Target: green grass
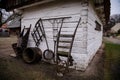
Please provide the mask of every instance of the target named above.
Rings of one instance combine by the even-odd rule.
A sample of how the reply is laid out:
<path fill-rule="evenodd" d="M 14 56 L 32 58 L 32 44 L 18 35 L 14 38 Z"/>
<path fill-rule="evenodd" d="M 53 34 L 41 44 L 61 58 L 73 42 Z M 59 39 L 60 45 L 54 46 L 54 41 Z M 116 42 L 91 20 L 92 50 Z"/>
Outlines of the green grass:
<path fill-rule="evenodd" d="M 120 45 L 111 43 L 104 43 L 106 44 L 105 51 L 105 62 L 104 67 L 105 65 L 104 74 L 104 80 L 120 80 Z"/>

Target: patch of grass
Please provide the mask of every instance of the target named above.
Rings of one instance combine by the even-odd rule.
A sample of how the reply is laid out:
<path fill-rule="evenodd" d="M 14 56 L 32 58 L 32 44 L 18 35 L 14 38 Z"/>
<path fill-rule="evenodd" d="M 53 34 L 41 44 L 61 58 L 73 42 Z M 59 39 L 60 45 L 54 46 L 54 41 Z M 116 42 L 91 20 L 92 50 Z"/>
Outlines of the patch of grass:
<path fill-rule="evenodd" d="M 106 44 L 105 51 L 105 62 L 104 67 L 105 65 L 104 74 L 104 80 L 120 80 L 120 45 L 111 43 L 104 43 Z"/>

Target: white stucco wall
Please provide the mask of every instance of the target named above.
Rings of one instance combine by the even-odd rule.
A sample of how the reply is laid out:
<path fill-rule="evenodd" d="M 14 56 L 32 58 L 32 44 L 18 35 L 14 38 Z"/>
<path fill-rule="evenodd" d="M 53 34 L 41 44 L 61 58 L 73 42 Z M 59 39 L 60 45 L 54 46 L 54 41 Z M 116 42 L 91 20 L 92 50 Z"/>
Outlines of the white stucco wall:
<path fill-rule="evenodd" d="M 85 39 L 86 43 L 87 47 L 86 48 L 86 52 L 87 50 L 86 54 L 80 54 L 81 57 L 79 58 L 83 61 L 80 61 L 80 65 L 78 69 L 85 70 L 95 55 L 95 54 L 101 45 L 102 43 L 103 28 L 103 26 L 94 9 L 90 2 L 89 1 L 88 7 L 85 8 L 88 8 L 84 11 L 87 11 L 86 22 L 86 29 L 84 26 L 84 30 L 85 29 L 87 33 L 86 34 L 86 41 Z M 97 21 L 101 26 L 101 31 L 99 31 L 95 30 L 96 25 L 95 21 Z"/>
<path fill-rule="evenodd" d="M 74 30 L 80 17 L 82 19 L 77 31 L 73 45 L 72 52 L 73 53 L 71 53 L 74 60 L 75 65 L 72 67 L 76 67 L 77 70 L 85 70 L 88 65 L 89 62 L 94 55 L 97 50 L 99 47 L 102 41 L 102 30 L 101 32 L 97 31 L 95 31 L 95 21 L 96 19 L 99 23 L 100 22 L 96 15 L 91 6 L 86 3 L 79 1 L 78 1 L 70 2 L 58 2 L 46 4 L 36 6 L 27 8 L 23 10 L 22 29 L 23 27 L 24 26 L 29 27 L 30 24 L 32 24 L 32 27 L 31 32 L 33 29 L 35 24 L 39 18 L 46 19 L 56 17 L 71 17 L 70 19 L 66 19 L 63 25 L 62 33 L 66 33 L 69 34 L 73 33 Z M 52 24 L 48 21 L 43 21 L 43 23 L 45 30 L 49 46 L 51 50 L 54 50 L 53 32 Z M 35 43 L 30 34 L 28 45 L 28 47 L 35 47 Z M 42 41 L 39 47 L 42 51 L 42 52 L 47 49 L 45 42 L 45 40 Z M 63 45 L 62 43 L 61 45 Z"/>
<path fill-rule="evenodd" d="M 90 57 L 89 60 L 90 62 L 91 60 L 101 45 L 102 43 L 103 27 L 103 26 L 100 20 L 97 16 L 95 12 L 94 13 L 94 9 L 93 9 L 91 4 L 89 4 L 88 12 L 89 10 L 88 15 L 88 22 L 87 27 L 88 25 L 88 29 L 87 33 L 88 31 L 87 42 L 87 46 L 88 44 L 87 48 L 88 56 Z M 101 31 L 95 30 L 96 25 L 95 21 L 97 21 L 101 26 Z"/>

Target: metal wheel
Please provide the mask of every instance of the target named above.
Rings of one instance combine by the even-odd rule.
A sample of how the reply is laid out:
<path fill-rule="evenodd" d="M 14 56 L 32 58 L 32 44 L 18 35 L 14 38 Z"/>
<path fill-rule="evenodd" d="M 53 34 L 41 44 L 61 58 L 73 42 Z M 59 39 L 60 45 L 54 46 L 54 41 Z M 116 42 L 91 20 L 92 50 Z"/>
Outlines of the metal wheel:
<path fill-rule="evenodd" d="M 42 58 L 42 52 L 39 48 L 35 47 L 29 47 L 31 48 L 26 48 L 23 53 L 22 56 L 22 57 L 24 61 L 24 62 L 29 64 L 37 62 L 41 60 Z"/>
<path fill-rule="evenodd" d="M 48 49 L 44 51 L 43 54 L 44 59 L 49 60 L 50 60 L 54 59 L 54 55 L 55 56 L 53 51 Z"/>

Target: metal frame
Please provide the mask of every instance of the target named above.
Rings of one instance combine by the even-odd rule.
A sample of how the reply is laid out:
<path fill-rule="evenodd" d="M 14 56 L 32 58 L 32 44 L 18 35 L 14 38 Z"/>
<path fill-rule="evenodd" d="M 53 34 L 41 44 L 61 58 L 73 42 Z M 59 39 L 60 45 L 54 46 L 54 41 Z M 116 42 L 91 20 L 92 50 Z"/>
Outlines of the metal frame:
<path fill-rule="evenodd" d="M 42 37 L 45 37 L 45 32 L 43 26 L 42 19 L 40 18 L 36 23 L 34 28 L 31 34 L 34 40 L 37 47 L 39 46 L 40 42 L 41 40 L 42 42 Z"/>
<path fill-rule="evenodd" d="M 21 57 L 23 52 L 27 46 L 29 35 L 31 27 L 31 23 L 29 28 L 25 28 L 25 25 L 22 31 L 18 37 L 18 42 L 17 43 L 13 43 L 12 46 L 12 47 L 19 58 L 20 57 Z M 24 35 L 24 30 L 27 29 L 27 31 Z"/>
<path fill-rule="evenodd" d="M 73 60 L 71 54 L 73 44 L 76 33 L 81 20 L 81 18 L 80 18 L 75 29 L 73 34 L 71 35 L 61 35 L 61 31 L 63 23 L 62 23 L 57 37 L 57 41 L 56 54 L 56 59 L 57 65 L 58 67 L 57 66 L 57 71 L 60 71 L 58 70 L 59 68 L 58 69 L 59 65 L 59 62 L 62 61 L 59 56 L 67 57 L 67 61 L 65 62 L 66 64 L 66 66 L 63 65 L 63 67 L 65 71 L 63 72 L 68 72 L 69 70 L 68 71 L 69 66 L 73 65 Z M 70 46 L 69 47 L 67 46 L 62 47 L 64 46 L 61 47 L 66 48 L 70 49 L 69 50 L 68 54 L 66 51 L 67 56 L 61 55 L 59 54 L 58 47 L 60 48 L 61 46 L 59 46 L 59 41 L 60 43 L 59 39 L 60 41 L 60 37 L 69 37 L 70 38 L 71 36 L 72 40 L 70 42 Z"/>
<path fill-rule="evenodd" d="M 42 19 L 42 21 L 49 21 L 52 25 L 53 30 L 53 34 L 54 46 L 54 54 L 56 54 L 56 50 L 57 46 L 56 48 L 57 43 L 56 45 L 57 39 L 58 33 L 59 33 L 58 29 L 58 25 L 61 24 L 60 28 L 61 30 L 63 22 L 66 18 L 67 19 L 72 17 L 57 17 L 59 18 L 54 18 Z M 54 33 L 55 30 L 57 30 L 57 34 Z M 54 25 L 57 23 L 57 26 Z M 49 50 L 48 48 L 47 50 Z M 56 27 L 56 28 L 55 29 L 55 27 Z M 55 34 L 55 35 L 54 36 L 54 34 Z M 47 42 L 47 41 L 46 40 L 46 42 Z M 54 61 L 55 61 L 55 60 L 54 59 Z"/>
<path fill-rule="evenodd" d="M 73 34 L 71 35 L 65 34 L 67 35 L 62 35 L 61 32 L 62 27 L 63 29 L 63 24 L 65 19 L 72 18 L 70 17 L 58 17 L 60 18 L 56 18 L 42 19 L 40 18 L 35 25 L 35 27 L 32 33 L 30 34 L 32 35 L 37 47 L 39 46 L 40 42 L 41 40 L 42 42 L 42 37 L 44 37 L 46 42 L 47 47 L 47 51 L 52 51 L 50 50 L 49 50 L 49 46 L 47 40 L 44 28 L 42 21 L 48 20 L 46 21 L 48 21 L 52 24 L 53 28 L 53 32 L 55 30 L 57 30 L 58 32 L 56 35 L 56 36 L 53 36 L 53 38 L 57 37 L 56 38 L 55 40 L 54 38 L 54 52 L 56 55 L 56 60 L 57 68 L 58 70 L 59 62 L 62 61 L 59 56 L 67 57 L 67 61 L 65 62 L 66 64 L 67 65 L 62 67 L 66 68 L 64 69 L 68 71 L 69 66 L 73 65 L 73 60 L 71 54 L 73 44 L 74 40 L 77 30 L 78 27 L 80 23 L 81 19 L 81 17 L 79 20 Z M 73 39 L 69 42 L 66 43 L 70 43 L 70 46 L 68 47 L 62 47 L 64 48 L 68 48 L 69 50 L 67 54 L 67 56 L 60 55 L 58 52 L 59 52 L 58 49 L 60 46 L 59 47 L 60 37 L 68 37 Z M 60 23 L 60 26 L 59 31 L 58 30 L 58 26 Z M 56 22 L 57 24 L 57 26 L 56 26 L 55 25 Z M 57 27 L 56 29 L 55 27 Z"/>

